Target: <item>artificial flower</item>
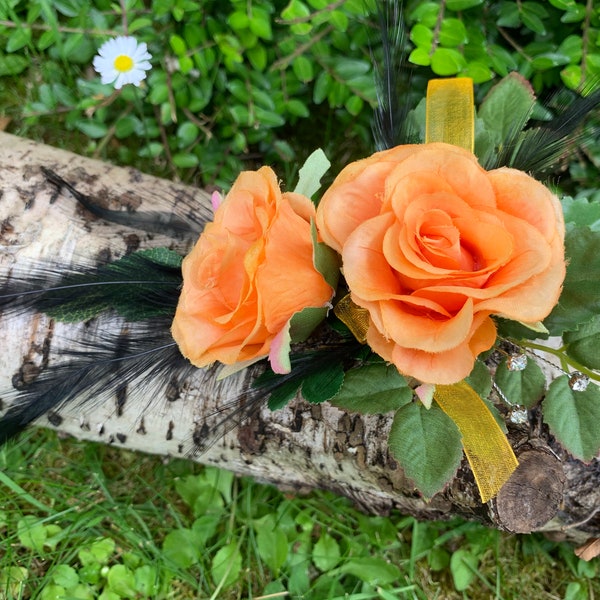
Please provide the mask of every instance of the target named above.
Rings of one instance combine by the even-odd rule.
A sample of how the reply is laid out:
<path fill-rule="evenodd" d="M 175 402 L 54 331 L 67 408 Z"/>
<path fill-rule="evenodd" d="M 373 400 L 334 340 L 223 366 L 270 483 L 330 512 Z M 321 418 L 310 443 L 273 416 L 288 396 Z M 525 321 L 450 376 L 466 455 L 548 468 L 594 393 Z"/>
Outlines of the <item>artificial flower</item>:
<path fill-rule="evenodd" d="M 149 60 L 153 57 L 148 53 L 146 43 L 138 43 L 134 37 L 128 36 L 119 36 L 119 37 L 106 41 L 100 48 L 93 61 L 94 68 L 101 76 L 101 80 L 103 84 L 113 83 L 116 89 L 120 89 L 123 85 L 132 84 L 139 86 L 141 82 L 146 76 L 146 72 L 152 68 Z"/>
<path fill-rule="evenodd" d="M 385 359 L 396 365 L 400 372 L 431 384 L 452 384 L 469 375 L 477 355 L 493 346 L 497 332 L 491 314 L 527 323 L 541 322 L 557 303 L 565 273 L 563 217 L 559 201 L 545 186 L 521 171 L 508 168 L 485 171 L 472 153 L 445 143 L 419 145 L 407 145 L 380 152 L 345 167 L 323 197 L 317 211 L 318 229 L 325 242 L 342 254 L 343 271 L 354 303 L 369 311 L 368 345 Z"/>
<path fill-rule="evenodd" d="M 267 166 L 255 171 L 242 172 L 225 198 L 216 209 L 213 222 L 207 224 L 195 247 L 182 263 L 183 286 L 172 327 L 172 334 L 183 355 L 200 368 L 216 361 L 228 365 L 251 361 L 282 350 L 282 336 L 287 332 L 291 317 L 305 308 L 327 306 L 334 292 L 314 266 L 311 221 L 316 217 L 312 201 L 298 193 L 281 193 L 275 173 Z M 285 371 L 273 354 L 270 363 L 276 372 Z"/>

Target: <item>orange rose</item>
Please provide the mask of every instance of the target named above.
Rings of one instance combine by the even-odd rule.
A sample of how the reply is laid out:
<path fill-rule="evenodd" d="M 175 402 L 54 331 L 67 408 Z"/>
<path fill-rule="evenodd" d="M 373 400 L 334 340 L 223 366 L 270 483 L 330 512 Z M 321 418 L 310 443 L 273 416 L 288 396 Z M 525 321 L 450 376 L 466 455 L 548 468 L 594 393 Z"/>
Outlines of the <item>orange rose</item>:
<path fill-rule="evenodd" d="M 565 273 L 564 248 L 564 225 L 559 201 L 547 188 L 521 171 L 503 168 L 487 172 L 480 167 L 475 156 L 461 148 L 442 143 L 399 146 L 346 166 L 324 195 L 317 211 L 317 224 L 324 241 L 342 254 L 343 270 L 354 303 L 368 310 L 370 318 L 367 341 L 374 351 L 397 366 L 399 371 L 427 383 L 452 384 L 469 375 L 478 354 L 492 347 L 497 334 L 491 313 L 530 324 L 544 319 L 558 300 Z"/>
<path fill-rule="evenodd" d="M 330 301 L 333 291 L 313 265 L 313 249 L 310 220 L 315 218 L 315 208 L 309 198 L 293 193 L 281 194 L 275 173 L 266 166 L 255 172 L 242 172 L 215 214 L 214 221 L 207 224 L 195 247 L 182 263 L 183 286 L 172 327 L 172 334 L 183 355 L 199 368 L 217 361 L 229 365 L 267 356 L 273 349 L 274 341 L 286 331 L 291 317 L 306 307 L 324 307 Z M 277 365 L 273 367 L 280 372 L 285 368 Z M 277 352 L 281 351 L 281 344 L 277 343 Z"/>

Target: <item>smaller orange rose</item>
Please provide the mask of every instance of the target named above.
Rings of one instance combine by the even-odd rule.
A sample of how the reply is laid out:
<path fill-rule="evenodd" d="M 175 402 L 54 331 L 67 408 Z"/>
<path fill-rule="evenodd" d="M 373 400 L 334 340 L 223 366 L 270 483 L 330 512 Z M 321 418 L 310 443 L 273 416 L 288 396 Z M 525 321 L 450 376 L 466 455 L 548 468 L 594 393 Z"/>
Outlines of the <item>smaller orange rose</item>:
<path fill-rule="evenodd" d="M 353 302 L 369 311 L 370 322 L 366 340 L 373 350 L 397 366 L 400 372 L 431 384 L 452 384 L 469 375 L 478 354 L 492 347 L 497 335 L 492 313 L 529 324 L 543 320 L 557 303 L 565 273 L 563 219 L 559 200 L 543 185 L 519 170 L 504 168 L 486 172 L 472 153 L 446 143 L 399 146 L 346 166 L 325 194 L 317 210 L 317 224 L 324 241 L 342 255 L 343 269 Z"/>
<path fill-rule="evenodd" d="M 183 285 L 172 327 L 172 334 L 183 355 L 196 366 L 203 367 L 217 361 L 227 365 L 255 360 L 269 355 L 277 337 L 282 335 L 293 315 L 307 307 L 323 307 L 328 305 L 334 291 L 313 265 L 313 246 L 310 221 L 315 218 L 315 208 L 309 198 L 293 193 L 281 194 L 275 173 L 267 166 L 256 171 L 242 172 L 215 213 L 214 221 L 207 224 L 195 247 L 182 263 Z M 284 368 L 275 364 L 274 369 L 280 373 Z"/>

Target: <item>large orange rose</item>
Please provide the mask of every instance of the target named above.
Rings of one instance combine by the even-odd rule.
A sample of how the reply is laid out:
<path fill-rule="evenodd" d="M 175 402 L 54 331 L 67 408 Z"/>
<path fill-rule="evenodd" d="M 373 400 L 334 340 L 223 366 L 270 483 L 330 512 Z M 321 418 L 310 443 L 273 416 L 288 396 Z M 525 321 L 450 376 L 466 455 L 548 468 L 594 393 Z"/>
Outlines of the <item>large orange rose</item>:
<path fill-rule="evenodd" d="M 267 166 L 255 172 L 242 172 L 227 196 L 215 212 L 214 222 L 207 224 L 195 247 L 182 263 L 183 286 L 172 327 L 172 334 L 181 351 L 194 365 L 202 367 L 217 361 L 229 365 L 268 356 L 274 341 L 284 331 L 291 317 L 306 307 L 324 307 L 330 301 L 333 291 L 313 265 L 313 249 L 310 220 L 315 218 L 314 206 L 308 198 L 294 193 L 281 194 L 275 173 Z"/>
<path fill-rule="evenodd" d="M 399 371 L 427 383 L 452 384 L 469 375 L 478 354 L 492 347 L 497 334 L 491 313 L 530 324 L 544 319 L 558 300 L 565 273 L 564 248 L 564 225 L 559 201 L 546 187 L 521 171 L 503 168 L 487 172 L 479 165 L 474 155 L 458 147 L 440 143 L 398 146 L 347 166 L 325 193 L 317 211 L 317 224 L 324 241 L 342 254 L 343 270 L 354 303 L 368 310 L 370 318 L 367 341 L 374 351 L 397 366 Z"/>

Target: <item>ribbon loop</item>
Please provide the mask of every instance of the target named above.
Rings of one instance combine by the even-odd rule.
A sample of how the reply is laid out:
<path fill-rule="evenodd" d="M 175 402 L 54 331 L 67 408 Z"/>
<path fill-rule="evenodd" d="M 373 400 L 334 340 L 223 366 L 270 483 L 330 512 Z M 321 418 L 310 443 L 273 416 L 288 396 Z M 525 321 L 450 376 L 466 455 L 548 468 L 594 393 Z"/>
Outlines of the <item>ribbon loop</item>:
<path fill-rule="evenodd" d="M 481 398 L 465 381 L 450 385 L 437 385 L 434 394 L 434 399 L 442 409 L 455 423 L 460 431 L 464 450 L 474 475 L 483 503 L 487 502 L 496 495 L 518 465 L 518 461 L 505 435 Z"/>
<path fill-rule="evenodd" d="M 369 311 L 357 305 L 352 301 L 350 293 L 343 296 L 334 308 L 334 313 L 348 328 L 355 337 L 361 344 L 365 344 L 367 339 L 367 333 L 370 322 Z"/>
<path fill-rule="evenodd" d="M 435 79 L 429 81 L 427 90 L 426 111 L 426 143 L 435 142 L 442 142 L 452 144 L 473 152 L 474 146 L 474 105 L 473 84 L 471 78 L 454 78 L 450 79 Z"/>

